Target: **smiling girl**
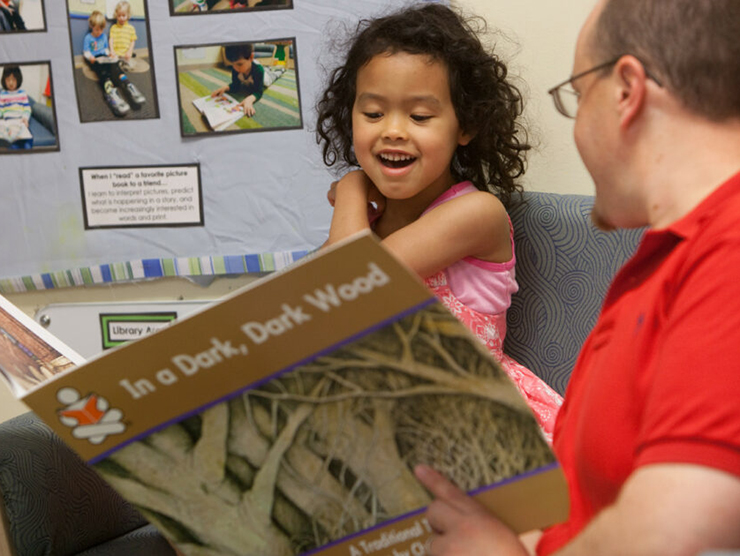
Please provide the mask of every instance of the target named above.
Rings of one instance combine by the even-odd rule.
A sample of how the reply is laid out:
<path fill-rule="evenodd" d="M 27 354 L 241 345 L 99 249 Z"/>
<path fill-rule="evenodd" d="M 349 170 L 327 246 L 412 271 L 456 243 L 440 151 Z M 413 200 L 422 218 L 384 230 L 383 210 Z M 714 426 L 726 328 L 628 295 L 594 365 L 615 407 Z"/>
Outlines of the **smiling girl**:
<path fill-rule="evenodd" d="M 343 64 L 333 71 L 318 105 L 317 135 L 326 165 L 349 171 L 328 192 L 334 210 L 327 245 L 370 227 L 390 251 L 420 275 L 445 305 L 485 343 L 523 393 L 549 441 L 562 398 L 533 373 L 503 353 L 507 310 L 518 287 L 515 281 L 513 231 L 504 205 L 522 188 L 514 181 L 525 171 L 524 152 L 530 148 L 518 120 L 523 107 L 519 91 L 506 80 L 507 66 L 482 46 L 472 23 L 441 4 L 423 4 L 406 8 L 385 17 L 360 22 Z"/>

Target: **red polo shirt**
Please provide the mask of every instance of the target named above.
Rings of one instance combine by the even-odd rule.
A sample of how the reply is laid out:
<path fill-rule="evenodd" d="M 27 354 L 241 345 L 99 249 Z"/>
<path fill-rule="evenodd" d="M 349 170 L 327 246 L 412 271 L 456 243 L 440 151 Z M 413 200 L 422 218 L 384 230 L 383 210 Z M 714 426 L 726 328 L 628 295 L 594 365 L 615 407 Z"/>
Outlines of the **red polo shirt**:
<path fill-rule="evenodd" d="M 580 352 L 555 428 L 554 447 L 568 481 L 571 500 L 570 520 L 546 530 L 538 546 L 538 555 L 548 555 L 568 543 L 604 508 L 614 503 L 624 482 L 640 466 L 658 463 L 687 463 L 710 467 L 740 476 L 740 174 L 736 175 L 700 203 L 692 212 L 666 229 L 647 232 L 635 255 L 617 274 L 607 295 L 598 321 Z"/>

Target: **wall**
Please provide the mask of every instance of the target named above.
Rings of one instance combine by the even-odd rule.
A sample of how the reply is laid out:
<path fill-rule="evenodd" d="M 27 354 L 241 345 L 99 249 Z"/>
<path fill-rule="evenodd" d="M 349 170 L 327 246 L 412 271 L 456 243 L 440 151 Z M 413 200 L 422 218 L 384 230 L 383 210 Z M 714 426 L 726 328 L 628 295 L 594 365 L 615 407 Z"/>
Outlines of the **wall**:
<path fill-rule="evenodd" d="M 572 139 L 572 122 L 557 113 L 546 90 L 571 74 L 573 53 L 578 30 L 594 4 L 595 0 L 573 0 L 553 2 L 546 0 L 521 0 L 514 2 L 487 0 L 453 0 L 453 4 L 468 12 L 476 13 L 486 18 L 491 26 L 499 29 L 506 35 L 495 40 L 496 47 L 509 63 L 511 73 L 517 77 L 526 99 L 526 116 L 532 140 L 536 143 L 524 181 L 525 189 L 562 193 L 592 194 L 592 182 L 580 161 Z M 54 290 L 8 295 L 9 300 L 31 315 L 50 303 L 151 300 L 192 300 L 215 299 L 251 281 L 252 277 L 217 278 L 206 288 L 182 279 L 167 279 L 135 284 Z M 24 411 L 24 406 L 10 397 L 5 388 L 0 385 L 0 421 Z"/>

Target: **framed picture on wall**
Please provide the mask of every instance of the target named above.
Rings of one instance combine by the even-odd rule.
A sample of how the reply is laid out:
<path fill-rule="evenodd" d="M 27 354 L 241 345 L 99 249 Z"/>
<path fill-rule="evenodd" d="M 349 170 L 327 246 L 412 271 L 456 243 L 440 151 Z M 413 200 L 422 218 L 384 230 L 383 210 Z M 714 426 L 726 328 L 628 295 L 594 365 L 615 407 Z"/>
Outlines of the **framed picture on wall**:
<path fill-rule="evenodd" d="M 178 82 L 178 92 L 181 120 L 181 136 L 187 136 L 274 130 L 297 129 L 302 127 L 302 120 L 294 37 L 267 41 L 187 46 L 175 47 L 175 59 Z"/>
<path fill-rule="evenodd" d="M 9 63 L 0 65 L 0 154 L 13 154 L 58 151 L 60 147 L 58 133 L 50 61 L 38 62 Z"/>
<path fill-rule="evenodd" d="M 43 0 L 0 0 L 0 33 L 18 33 L 40 31 L 46 31 L 45 13 L 44 11 Z"/>
<path fill-rule="evenodd" d="M 146 0 L 67 0 L 67 5 L 75 88 L 81 123 L 124 119 L 146 119 L 159 118 L 159 112 L 154 71 Z"/>
<path fill-rule="evenodd" d="M 170 15 L 190 15 L 214 13 L 223 13 L 233 11 L 251 11 L 285 9 L 293 9 L 293 0 L 170 0 Z"/>

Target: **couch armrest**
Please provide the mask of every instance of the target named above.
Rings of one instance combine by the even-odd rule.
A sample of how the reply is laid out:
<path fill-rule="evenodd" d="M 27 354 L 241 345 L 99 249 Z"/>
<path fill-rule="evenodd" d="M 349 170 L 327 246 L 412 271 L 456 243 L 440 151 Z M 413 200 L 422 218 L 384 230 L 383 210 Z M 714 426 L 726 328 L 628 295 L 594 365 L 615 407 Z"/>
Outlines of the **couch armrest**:
<path fill-rule="evenodd" d="M 120 536 L 145 524 L 144 518 L 68 448 L 57 436 L 31 412 L 0 423 L 0 498 L 3 502 L 10 548 L 20 556 L 31 554 L 52 554 L 56 556 L 70 556 Z"/>
<path fill-rule="evenodd" d="M 50 133 L 55 134 L 55 126 L 53 112 L 52 108 L 41 103 L 29 96 L 30 104 L 31 104 L 32 116 L 36 120 L 47 129 Z"/>
<path fill-rule="evenodd" d="M 1 493 L 0 494 L 0 556 L 16 556 L 15 552 L 11 546 L 7 519 L 5 515 L 4 506 Z"/>

